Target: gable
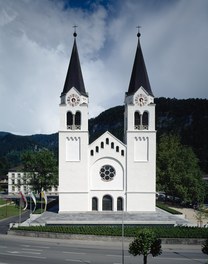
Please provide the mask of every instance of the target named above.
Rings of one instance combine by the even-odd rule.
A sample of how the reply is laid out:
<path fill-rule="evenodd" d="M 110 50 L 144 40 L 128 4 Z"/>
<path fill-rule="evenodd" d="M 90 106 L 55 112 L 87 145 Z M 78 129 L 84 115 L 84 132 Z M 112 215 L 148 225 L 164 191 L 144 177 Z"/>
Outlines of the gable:
<path fill-rule="evenodd" d="M 107 156 L 117 158 L 124 157 L 126 152 L 126 145 L 124 144 L 110 133 L 110 132 L 107 131 L 92 143 L 89 145 L 90 155 L 91 157 L 95 157 L 96 156 L 98 158 L 105 157 Z"/>

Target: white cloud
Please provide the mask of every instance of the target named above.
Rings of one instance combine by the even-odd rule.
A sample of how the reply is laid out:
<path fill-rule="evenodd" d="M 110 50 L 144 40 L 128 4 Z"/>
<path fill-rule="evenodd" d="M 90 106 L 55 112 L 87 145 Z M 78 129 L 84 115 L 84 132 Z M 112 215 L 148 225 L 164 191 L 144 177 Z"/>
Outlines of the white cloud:
<path fill-rule="evenodd" d="M 142 27 L 141 44 L 153 92 L 157 96 L 184 98 L 194 97 L 207 98 L 208 94 L 207 90 L 208 76 L 207 72 L 208 50 L 207 16 L 208 4 L 207 0 L 149 1 L 140 0 L 116 1 L 112 1 L 109 9 L 98 4 L 88 10 L 79 8 L 71 8 L 63 9 L 63 1 L 19 0 L 0 1 L 0 114 L 0 130 L 24 134 L 57 132 L 59 119 L 58 114 L 59 97 L 63 88 L 73 43 L 73 25 L 78 25 L 78 33 L 77 42 L 86 89 L 89 93 L 90 107 L 89 106 L 90 116 L 95 116 L 109 107 L 123 104 L 124 95 L 128 88 L 137 42 L 136 33 L 138 23 Z"/>

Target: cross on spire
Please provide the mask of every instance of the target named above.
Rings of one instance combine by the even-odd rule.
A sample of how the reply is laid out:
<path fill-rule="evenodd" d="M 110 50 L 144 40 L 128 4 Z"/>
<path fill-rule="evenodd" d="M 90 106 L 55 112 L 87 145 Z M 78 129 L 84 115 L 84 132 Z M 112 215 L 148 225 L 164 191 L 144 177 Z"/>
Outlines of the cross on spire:
<path fill-rule="evenodd" d="M 138 30 L 137 36 L 140 37 L 141 35 L 140 30 L 141 26 L 137 26 Z"/>
<path fill-rule="evenodd" d="M 74 30 L 73 36 L 76 37 L 77 36 L 76 29 L 76 28 L 79 26 L 75 25 L 73 26 Z"/>

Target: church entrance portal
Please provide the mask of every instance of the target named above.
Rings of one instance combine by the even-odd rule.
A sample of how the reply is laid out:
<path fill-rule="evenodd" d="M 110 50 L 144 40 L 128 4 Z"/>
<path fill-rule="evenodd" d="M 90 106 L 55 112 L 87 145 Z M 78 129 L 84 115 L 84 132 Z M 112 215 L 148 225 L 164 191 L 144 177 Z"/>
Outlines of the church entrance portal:
<path fill-rule="evenodd" d="M 105 211 L 112 211 L 112 197 L 108 195 L 106 195 L 103 197 L 102 206 L 102 210 Z"/>

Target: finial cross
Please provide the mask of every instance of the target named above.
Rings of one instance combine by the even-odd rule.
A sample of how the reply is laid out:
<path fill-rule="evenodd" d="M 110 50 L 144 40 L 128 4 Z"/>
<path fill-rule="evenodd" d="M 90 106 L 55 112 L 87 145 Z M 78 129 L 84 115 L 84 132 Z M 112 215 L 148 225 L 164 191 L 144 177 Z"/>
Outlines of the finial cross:
<path fill-rule="evenodd" d="M 137 26 L 136 28 L 138 28 L 138 33 L 140 33 L 140 30 L 141 26 Z"/>
<path fill-rule="evenodd" d="M 75 34 L 76 32 L 76 28 L 79 26 L 75 25 L 73 26 L 74 30 Z"/>

